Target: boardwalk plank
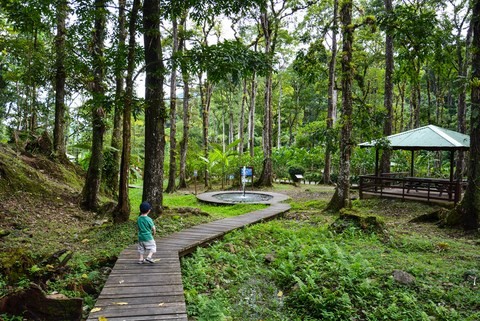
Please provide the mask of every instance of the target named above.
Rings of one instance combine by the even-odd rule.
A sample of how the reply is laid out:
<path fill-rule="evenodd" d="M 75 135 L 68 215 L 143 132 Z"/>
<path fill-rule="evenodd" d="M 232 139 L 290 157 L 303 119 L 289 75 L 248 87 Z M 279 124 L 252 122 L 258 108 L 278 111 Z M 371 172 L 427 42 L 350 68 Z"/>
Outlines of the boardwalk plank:
<path fill-rule="evenodd" d="M 118 317 L 123 316 L 125 317 L 141 315 L 172 315 L 185 314 L 186 312 L 185 304 L 182 302 L 176 302 L 170 303 L 160 302 L 153 304 L 147 304 L 125 305 L 112 305 L 103 307 L 100 311 L 92 313 L 92 316 L 108 315 L 111 317 Z"/>
<path fill-rule="evenodd" d="M 103 287 L 102 293 L 106 295 L 117 295 L 130 296 L 138 294 L 144 294 L 146 295 L 158 293 L 167 293 L 171 291 L 176 291 L 174 290 L 182 291 L 184 287 L 180 287 L 177 285 L 164 285 L 142 286 L 130 286 L 120 287 L 120 285 L 116 287 Z"/>
<path fill-rule="evenodd" d="M 113 286 L 124 285 L 124 286 L 133 284 L 140 285 L 148 285 L 152 284 L 152 281 L 156 283 L 171 284 L 182 284 L 181 273 L 172 273 L 166 272 L 162 273 L 149 274 L 149 278 L 145 278 L 145 276 L 137 274 L 125 276 L 126 275 L 110 275 L 107 281 L 104 286 L 105 287 Z"/>
<path fill-rule="evenodd" d="M 158 320 L 167 321 L 187 321 L 187 317 L 186 313 L 180 314 L 159 315 L 155 315 L 145 314 L 145 311 L 143 314 L 131 316 L 108 317 L 104 315 L 100 315 L 96 317 L 89 317 L 86 321 L 98 321 L 100 316 L 104 317 L 109 321 L 139 321 L 146 320 L 150 321 L 150 320 L 154 321 Z"/>
<path fill-rule="evenodd" d="M 109 298 L 99 299 L 96 303 L 96 307 L 103 307 L 112 305 L 116 306 L 120 303 L 126 303 L 130 305 L 149 304 L 172 303 L 184 303 L 184 295 L 183 293 L 175 295 L 169 293 L 167 294 L 160 294 L 156 296 L 150 296 L 130 297 L 121 299 L 117 298 Z"/>

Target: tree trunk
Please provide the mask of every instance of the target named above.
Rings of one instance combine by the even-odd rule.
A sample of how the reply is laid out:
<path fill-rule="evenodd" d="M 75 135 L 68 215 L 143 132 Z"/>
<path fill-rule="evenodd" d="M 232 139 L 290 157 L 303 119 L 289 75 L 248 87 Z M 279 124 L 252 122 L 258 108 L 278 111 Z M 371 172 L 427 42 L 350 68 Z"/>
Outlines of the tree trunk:
<path fill-rule="evenodd" d="M 465 48 L 461 43 L 457 43 L 457 59 L 459 68 L 458 73 L 459 82 L 460 86 L 459 90 L 458 109 L 457 130 L 461 133 L 466 133 L 466 101 L 467 85 L 468 83 L 463 80 L 468 79 L 468 64 L 470 60 L 469 53 L 470 55 L 470 44 L 471 40 L 472 30 L 471 25 L 467 32 L 466 43 Z M 465 167 L 464 163 L 465 159 L 465 155 L 463 151 L 459 151 L 457 155 L 456 164 L 456 172 L 455 177 L 460 180 L 464 177 Z M 465 50 L 465 57 L 463 59 L 462 50 Z M 460 30 L 458 37 L 460 38 Z"/>
<path fill-rule="evenodd" d="M 176 128 L 176 107 L 177 103 L 176 90 L 176 74 L 177 64 L 174 58 L 178 50 L 178 30 L 177 19 L 174 15 L 172 18 L 172 31 L 173 35 L 172 54 L 172 66 L 170 84 L 170 154 L 169 169 L 168 184 L 166 190 L 167 193 L 171 193 L 175 192 L 176 188 L 177 159 L 177 151 Z"/>
<path fill-rule="evenodd" d="M 244 149 L 244 141 L 245 137 L 244 133 L 245 127 L 245 108 L 247 101 L 247 79 L 245 78 L 243 82 L 242 99 L 240 116 L 238 132 L 239 143 L 238 152 L 239 150 L 239 155 L 243 155 Z"/>
<path fill-rule="evenodd" d="M 56 67 L 55 82 L 55 121 L 53 135 L 53 143 L 54 153 L 56 157 L 62 158 L 66 158 L 65 131 L 65 113 L 66 109 L 65 104 L 65 83 L 66 79 L 65 60 L 65 49 L 66 27 L 66 19 L 68 8 L 68 4 L 66 0 L 61 0 L 57 6 L 57 35 L 55 40 L 56 58 L 55 69 Z"/>
<path fill-rule="evenodd" d="M 118 19 L 118 60 L 115 69 L 115 80 L 116 84 L 115 99 L 115 106 L 111 144 L 113 149 L 112 156 L 113 161 L 111 165 L 111 170 L 107 182 L 107 184 L 113 196 L 117 194 L 119 182 L 119 175 L 120 161 L 122 146 L 122 108 L 124 96 L 124 51 L 126 39 L 126 21 L 125 12 L 126 0 L 119 0 L 118 3 L 119 8 Z"/>
<path fill-rule="evenodd" d="M 432 103 L 431 98 L 431 78 L 429 74 L 429 72 L 427 72 L 426 77 L 426 82 L 427 98 L 428 102 L 427 103 L 427 123 L 430 124 L 431 124 L 431 107 Z"/>
<path fill-rule="evenodd" d="M 140 0 L 134 0 L 129 23 L 129 38 L 127 62 L 127 71 L 126 82 L 125 99 L 123 111 L 123 136 L 122 151 L 120 169 L 120 177 L 118 203 L 116 208 L 113 213 L 113 219 L 115 223 L 119 223 L 128 221 L 130 215 L 129 186 L 130 156 L 131 158 L 131 117 L 133 102 L 133 94 L 134 86 L 133 75 L 135 67 L 135 55 L 136 43 L 135 39 L 136 31 L 136 25 L 140 4 Z"/>
<path fill-rule="evenodd" d="M 98 210 L 98 196 L 100 189 L 102 169 L 103 167 L 103 153 L 104 135 L 106 127 L 104 120 L 106 115 L 103 107 L 105 91 L 104 78 L 105 69 L 104 64 L 104 45 L 106 18 L 105 0 L 95 0 L 95 18 L 93 38 L 93 76 L 94 80 L 92 93 L 94 102 L 92 113 L 92 139 L 91 156 L 84 187 L 82 193 L 82 207 L 87 210 Z"/>
<path fill-rule="evenodd" d="M 338 21 L 338 0 L 334 0 L 333 24 L 332 29 L 332 55 L 329 64 L 328 96 L 328 101 L 326 125 L 328 136 L 333 132 L 333 127 L 336 116 L 337 100 L 337 92 L 335 88 L 336 71 L 337 47 Z M 322 180 L 324 184 L 331 184 L 331 170 L 333 143 L 333 139 L 327 138 L 325 153 L 323 176 Z"/>
<path fill-rule="evenodd" d="M 33 33 L 33 49 L 30 55 L 29 66 L 29 83 L 27 86 L 28 97 L 30 105 L 30 109 L 29 113 L 27 113 L 25 121 L 26 121 L 26 127 L 32 136 L 34 136 L 37 125 L 37 84 L 35 79 L 34 70 L 35 69 L 33 57 L 36 55 L 38 47 L 38 28 L 35 27 Z"/>
<path fill-rule="evenodd" d="M 354 26 L 352 24 L 352 1 L 344 1 L 341 6 L 341 19 L 343 31 L 342 66 L 342 111 L 340 120 L 341 122 L 340 159 L 340 166 L 337 184 L 334 195 L 327 206 L 328 210 L 338 211 L 343 208 L 351 206 L 350 195 L 350 163 L 352 151 L 352 117 L 353 109 L 352 82 L 354 70 L 352 65 L 353 39 Z"/>
<path fill-rule="evenodd" d="M 181 68 L 182 72 L 183 88 L 183 133 L 182 139 L 180 143 L 180 163 L 179 184 L 179 188 L 187 188 L 187 178 L 186 167 L 187 159 L 188 141 L 190 116 L 189 103 L 189 75 L 186 66 L 182 62 Z M 180 34 L 179 51 L 185 51 L 186 49 L 185 45 L 186 41 L 185 37 L 186 27 L 186 14 L 182 19 L 181 25 L 182 31 Z"/>
<path fill-rule="evenodd" d="M 251 86 L 251 94 L 249 110 L 249 114 L 248 135 L 248 146 L 250 157 L 252 158 L 254 157 L 255 135 L 255 106 L 257 90 L 256 76 L 255 72 L 252 77 Z"/>
<path fill-rule="evenodd" d="M 234 115 L 232 105 L 232 101 L 231 98 L 227 105 L 228 106 L 228 110 L 229 116 L 228 114 L 229 120 L 228 144 L 231 144 L 234 140 Z"/>
<path fill-rule="evenodd" d="M 277 148 L 280 149 L 281 147 L 281 112 L 282 92 L 282 86 L 281 77 L 279 74 L 279 99 L 278 103 L 277 120 Z"/>
<path fill-rule="evenodd" d="M 416 128 L 420 127 L 420 114 L 421 98 L 420 75 L 421 68 L 419 59 L 418 61 L 414 61 L 415 77 L 411 88 L 413 97 L 413 119 L 412 128 Z"/>
<path fill-rule="evenodd" d="M 162 213 L 163 195 L 163 177 L 165 145 L 165 122 L 167 115 L 164 100 L 163 88 L 165 71 L 163 63 L 162 48 L 160 30 L 160 0 L 145 0 L 143 10 L 144 43 L 145 53 L 145 69 L 146 73 L 145 86 L 145 156 L 143 194 L 142 200 L 150 202 L 153 208 L 151 217 L 156 218 Z"/>
<path fill-rule="evenodd" d="M 480 189 L 477 187 L 480 186 L 480 80 L 480 0 L 475 0 L 473 4 L 472 19 L 471 21 L 473 33 L 472 50 L 472 58 L 471 62 L 472 66 L 471 89 L 471 106 L 470 125 L 471 129 L 470 138 L 470 149 L 468 167 L 468 182 L 464 197 L 462 201 L 452 212 L 448 219 L 448 224 L 461 224 L 466 230 L 477 230 L 479 227 L 480 205 Z"/>
<path fill-rule="evenodd" d="M 399 89 L 401 111 L 400 112 L 400 122 L 399 131 L 403 131 L 405 128 L 404 116 L 405 112 L 405 82 L 402 82 L 402 83 L 398 85 L 398 91 Z"/>
<path fill-rule="evenodd" d="M 386 117 L 384 123 L 383 133 L 384 137 L 392 135 L 393 119 L 393 83 L 394 59 L 394 52 L 392 31 L 387 30 L 386 34 L 385 57 L 385 74 L 384 97 L 384 103 L 386 111 Z M 380 166 L 382 173 L 390 173 L 390 161 L 391 153 L 390 149 L 384 149 L 382 154 Z M 392 4 L 392 0 L 384 0 L 385 8 L 387 14 L 391 13 L 393 9 Z"/>
<path fill-rule="evenodd" d="M 264 158 L 262 171 L 258 180 L 254 185 L 258 187 L 269 187 L 273 186 L 273 171 L 272 152 L 273 128 L 272 124 L 273 120 L 272 101 L 272 71 L 268 70 L 265 82 L 264 118 L 263 116 L 263 156 Z M 269 57 L 273 55 L 274 52 L 272 48 L 273 43 L 272 38 L 272 28 L 270 19 L 265 9 L 261 16 L 261 22 L 265 40 L 265 55 Z"/>
<path fill-rule="evenodd" d="M 209 124 L 210 106 L 212 91 L 212 86 L 207 79 L 204 85 L 202 81 L 200 74 L 199 79 L 200 94 L 201 98 L 202 110 L 203 148 L 204 157 L 208 160 L 209 150 L 209 140 L 208 136 L 209 128 Z M 208 167 L 206 165 L 204 176 L 205 181 L 204 187 L 210 187 Z"/>

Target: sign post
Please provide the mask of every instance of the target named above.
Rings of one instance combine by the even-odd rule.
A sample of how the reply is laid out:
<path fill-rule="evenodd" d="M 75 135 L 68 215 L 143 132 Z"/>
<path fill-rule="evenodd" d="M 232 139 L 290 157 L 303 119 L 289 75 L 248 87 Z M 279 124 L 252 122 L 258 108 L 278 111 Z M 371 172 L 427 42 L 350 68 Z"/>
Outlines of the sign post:
<path fill-rule="evenodd" d="M 197 178 L 198 174 L 197 170 L 194 170 L 194 189 L 195 187 L 194 192 L 196 196 L 197 194 Z"/>

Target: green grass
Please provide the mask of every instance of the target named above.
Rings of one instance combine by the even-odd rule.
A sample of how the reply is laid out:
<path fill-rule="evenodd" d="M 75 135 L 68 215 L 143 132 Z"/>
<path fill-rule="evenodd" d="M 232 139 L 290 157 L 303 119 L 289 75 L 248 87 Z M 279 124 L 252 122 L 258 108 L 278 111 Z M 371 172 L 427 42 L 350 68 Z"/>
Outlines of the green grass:
<path fill-rule="evenodd" d="M 73 255 L 68 263 L 66 274 L 60 278 L 52 279 L 48 281 L 48 292 L 56 291 L 71 297 L 82 297 L 87 311 L 94 306 L 95 291 L 99 293 L 108 275 L 106 268 L 113 266 L 118 255 L 128 246 L 137 243 L 136 219 L 142 195 L 142 189 L 130 189 L 131 214 L 128 222 L 121 224 L 106 223 L 99 225 L 95 225 L 83 230 L 75 224 L 70 224 L 61 229 L 49 221 L 43 223 L 43 231 L 37 230 L 31 232 L 34 238 L 25 239 L 28 229 L 24 229 L 21 233 L 14 233 L 7 239 L 16 244 L 6 245 L 11 246 L 10 255 L 0 255 L 0 263 L 7 274 L 0 274 L 0 296 L 6 294 L 9 285 L 17 288 L 28 287 L 31 281 L 41 278 L 49 273 L 50 266 L 40 263 L 60 249 L 68 249 L 67 254 Z M 166 212 L 156 219 L 157 237 L 162 237 L 192 226 L 228 217 L 244 214 L 265 207 L 265 205 L 255 205 L 241 204 L 230 206 L 217 206 L 200 203 L 193 194 L 173 193 L 175 194 L 164 194 L 163 204 Z M 175 210 L 181 207 L 199 208 L 205 215 L 180 214 Z M 28 241 L 28 247 L 19 247 L 18 244 L 27 244 Z"/>
<path fill-rule="evenodd" d="M 332 217 L 312 208 L 312 202 L 307 202 L 304 207 L 296 202 L 294 211 L 301 211 L 309 217 L 299 221 L 296 212 L 285 218 L 257 225 L 230 233 L 207 249 L 202 248 L 182 260 L 183 279 L 189 316 L 196 320 L 293 320 L 420 320 L 469 321 L 480 320 L 480 291 L 468 274 L 479 275 L 478 241 L 460 237 L 449 237 L 445 234 L 429 235 L 411 230 L 402 232 L 400 223 L 396 226 L 391 225 L 387 235 L 367 234 L 353 227 L 338 235 L 327 227 Z M 356 202 L 355 211 L 366 214 L 382 213 L 386 222 L 393 222 L 384 201 Z M 394 281 L 392 274 L 395 269 L 411 273 L 416 279 L 413 284 L 404 285 Z M 394 203 L 393 210 L 400 209 L 418 213 L 429 209 L 417 203 Z M 273 263 L 266 260 L 266 254 L 274 257 Z"/>
<path fill-rule="evenodd" d="M 203 203 L 198 200 L 194 194 L 183 194 L 176 193 L 172 194 L 164 194 L 163 199 L 163 204 L 166 209 L 173 209 L 181 207 L 186 207 L 199 208 L 204 212 L 208 213 L 210 217 L 206 221 L 216 220 L 228 217 L 239 215 L 267 207 L 266 205 L 256 204 L 245 204 L 223 205 L 215 205 Z M 132 210 L 131 219 L 135 219 L 138 214 L 138 208 L 142 199 L 142 189 L 134 189 L 130 191 L 130 198 Z"/>
<path fill-rule="evenodd" d="M 419 203 L 382 200 L 369 200 L 355 201 L 351 212 L 361 215 L 378 217 L 387 230 L 385 235 L 368 234 L 352 227 L 337 235 L 328 226 L 337 218 L 336 214 L 323 212 L 331 194 L 331 188 L 286 186 L 287 192 L 296 194 L 295 199 L 289 201 L 293 209 L 282 218 L 232 232 L 207 248 L 201 248 L 181 260 L 184 287 L 189 317 L 193 320 L 252 320 L 275 321 L 326 320 L 389 320 L 467 321 L 480 320 L 480 293 L 472 278 L 479 275 L 478 239 L 453 230 L 442 230 L 431 224 L 409 224 L 410 219 L 436 209 Z M 56 238 L 47 247 L 53 249 L 56 241 L 72 249 L 73 255 L 68 265 L 69 272 L 61 278 L 48 281 L 48 292 L 57 291 L 72 297 L 83 297 L 87 310 L 93 307 L 95 294 L 100 291 L 108 274 L 108 267 L 113 265 L 117 255 L 127 246 L 137 242 L 135 222 L 142 194 L 142 189 L 130 189 L 131 205 L 131 220 L 123 225 L 106 224 L 81 231 L 74 227 L 70 230 L 55 230 L 47 223 L 48 235 Z M 165 213 L 155 220 L 159 237 L 196 225 L 261 209 L 263 205 L 214 206 L 199 202 L 193 194 L 164 194 Z M 18 276 L 15 287 L 28 286 L 29 282 L 49 270 L 37 262 L 43 261 L 41 252 L 24 247 L 16 249 L 10 261 L 5 255 L 0 264 L 11 264 L 12 270 L 21 264 L 25 274 Z M 417 278 L 413 284 L 403 285 L 394 281 L 392 274 L 394 270 L 403 270 Z M 181 207 L 199 208 L 208 215 L 179 214 L 176 210 Z M 12 274 L 0 276 L 0 289 L 7 289 Z M 46 242 L 47 236 L 36 234 L 34 239 Z M 282 192 L 284 186 L 275 186 L 275 191 Z M 38 246 L 40 242 L 32 241 L 30 246 Z"/>

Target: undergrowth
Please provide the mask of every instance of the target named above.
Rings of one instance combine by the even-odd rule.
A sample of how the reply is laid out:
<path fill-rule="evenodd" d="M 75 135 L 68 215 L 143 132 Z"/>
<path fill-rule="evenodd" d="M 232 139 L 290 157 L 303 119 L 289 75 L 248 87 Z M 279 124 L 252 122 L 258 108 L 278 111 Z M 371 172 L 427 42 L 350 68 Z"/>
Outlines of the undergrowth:
<path fill-rule="evenodd" d="M 60 293 L 70 297 L 83 297 L 86 314 L 94 306 L 96 297 L 99 293 L 118 255 L 128 246 L 137 242 L 136 220 L 142 193 L 142 189 L 133 189 L 130 194 L 131 210 L 130 220 L 122 224 L 113 224 L 105 218 L 99 217 L 90 227 L 82 229 L 78 224 L 71 224 L 61 227 L 54 222 L 47 221 L 42 223 L 42 229 L 33 229 L 22 223 L 22 228 L 14 231 L 8 237 L 4 238 L 0 260 L 2 267 L 0 275 L 0 298 L 10 291 L 29 287 L 31 282 L 44 284 L 44 288 L 47 293 Z M 214 206 L 200 203 L 193 194 L 182 194 L 178 193 L 164 195 L 164 207 L 169 210 L 155 220 L 158 238 L 181 230 L 196 225 L 227 217 L 243 214 L 265 207 L 265 205 L 254 205 Z M 58 258 L 59 262 L 69 254 L 71 256 L 66 267 L 61 275 L 53 275 L 53 265 L 48 261 L 58 249 L 66 251 Z M 175 209 L 181 207 L 201 208 L 203 215 L 178 214 Z M 0 320 L 15 320 L 16 316 L 2 315 Z"/>
<path fill-rule="evenodd" d="M 367 233 L 353 226 L 337 233 L 329 227 L 337 218 L 337 214 L 322 212 L 332 192 L 320 187 L 308 187 L 300 189 L 287 186 L 287 193 L 297 193 L 290 212 L 280 219 L 252 226 L 230 233 L 207 248 L 199 248 L 192 254 L 182 259 L 182 276 L 189 319 L 201 321 L 240 320 L 286 321 L 331 320 L 390 320 L 467 321 L 480 320 L 480 297 L 477 278 L 480 273 L 479 238 L 465 236 L 456 232 L 439 229 L 431 224 L 409 224 L 410 219 L 433 209 L 428 206 L 415 203 L 380 200 L 370 201 L 355 201 L 353 212 L 362 216 L 376 216 L 385 226 L 386 234 Z M 0 255 L 1 265 L 19 273 L 0 274 L 0 297 L 11 290 L 24 287 L 48 274 L 49 265 L 41 263 L 58 248 L 65 248 L 72 256 L 68 263 L 68 272 L 60 277 L 48 279 L 46 291 L 63 293 L 69 297 L 80 297 L 84 299 L 86 314 L 94 305 L 95 299 L 103 285 L 116 258 L 125 247 L 135 243 L 137 238 L 135 224 L 142 193 L 142 189 L 130 189 L 132 211 L 129 222 L 118 225 L 102 222 L 82 229 L 66 220 L 68 228 L 60 229 L 48 221 L 42 230 L 31 230 L 21 218 L 21 213 L 8 208 L 18 228 L 5 238 L 3 246 L 10 248 L 10 255 Z M 164 194 L 165 213 L 155 221 L 159 237 L 196 225 L 253 211 L 265 207 L 261 205 L 214 206 L 200 203 L 192 193 Z M 392 276 L 394 270 L 401 270 L 414 276 L 416 281 L 407 285 L 396 282 Z M 180 208 L 200 208 L 204 215 L 181 214 L 175 209 Z M 66 217 L 74 209 L 62 207 Z M 6 320 L 22 320 L 12 316 L 2 316 Z M 281 187 L 276 186 L 275 190 L 281 192 Z"/>
<path fill-rule="evenodd" d="M 202 248 L 182 260 L 183 279 L 189 317 L 195 320 L 293 320 L 417 320 L 467 321 L 480 320 L 480 293 L 475 277 L 479 276 L 480 266 L 478 251 L 478 242 L 471 242 L 467 239 L 418 234 L 414 231 L 400 233 L 397 226 L 391 226 L 388 236 L 368 233 L 353 227 L 337 234 L 330 229 L 328 223 L 321 224 L 321 211 L 312 211 L 312 204 L 307 202 L 304 206 L 295 203 L 295 211 L 303 210 L 310 214 L 302 220 L 295 219 L 298 215 L 293 214 L 283 219 L 257 225 L 227 234 L 223 240 L 216 243 L 207 249 Z M 356 210 L 364 214 L 375 212 L 388 212 L 383 202 L 360 203 Z M 410 284 L 403 284 L 395 281 L 392 275 L 396 269 L 411 274 L 416 280 Z M 428 207 L 421 205 L 404 204 L 408 208 L 424 212 Z"/>

